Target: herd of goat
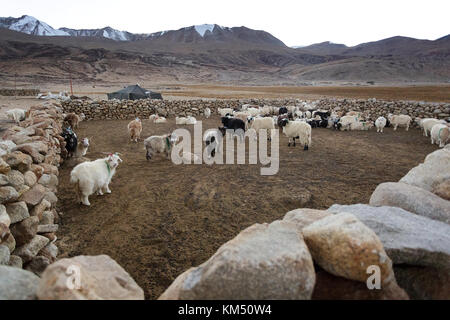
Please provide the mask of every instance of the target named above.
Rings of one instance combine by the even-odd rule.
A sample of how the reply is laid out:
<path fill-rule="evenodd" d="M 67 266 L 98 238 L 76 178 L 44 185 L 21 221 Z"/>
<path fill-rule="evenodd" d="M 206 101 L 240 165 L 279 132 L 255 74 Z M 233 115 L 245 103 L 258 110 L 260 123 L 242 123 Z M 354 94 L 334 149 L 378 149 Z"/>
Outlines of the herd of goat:
<path fill-rule="evenodd" d="M 374 122 L 367 120 L 367 115 L 363 112 L 350 111 L 345 113 L 334 110 L 315 110 L 308 106 L 292 106 L 280 107 L 244 105 L 238 110 L 230 108 L 218 108 L 218 113 L 221 117 L 221 125 L 217 129 L 209 130 L 205 133 L 203 139 L 207 147 L 209 158 L 214 157 L 218 149 L 218 145 L 227 131 L 230 130 L 243 138 L 246 131 L 253 130 L 261 135 L 261 130 L 267 130 L 269 140 L 276 127 L 282 128 L 283 133 L 288 137 L 288 146 L 296 146 L 296 138 L 307 151 L 311 145 L 311 138 L 312 128 L 331 128 L 337 130 L 368 130 L 374 126 L 382 133 L 384 127 L 392 126 L 395 131 L 399 126 L 404 127 L 408 130 L 413 119 L 407 115 L 394 115 L 390 114 L 386 117 L 380 116 Z M 109 154 L 104 158 L 91 161 L 83 161 L 89 147 L 90 139 L 84 138 L 79 140 L 74 130 L 78 128 L 78 124 L 85 116 L 71 113 L 65 115 L 62 136 L 65 142 L 65 146 L 60 154 L 64 157 L 74 157 L 83 160 L 71 170 L 70 181 L 75 187 L 80 202 L 85 205 L 90 205 L 88 197 L 95 193 L 101 195 L 111 192 L 109 185 L 117 167 L 122 161 L 119 153 Z M 441 148 L 448 142 L 450 135 L 450 124 L 445 121 L 432 118 L 420 119 L 416 117 L 416 122 L 422 129 L 425 136 L 430 136 L 432 144 L 438 144 Z M 144 140 L 147 161 L 151 159 L 157 153 L 165 154 L 169 159 L 172 146 L 180 139 L 173 134 L 168 133 L 163 135 L 153 135 Z M 142 130 L 142 120 L 137 118 L 128 124 L 127 128 L 130 140 L 136 142 L 140 141 Z M 7 117 L 17 122 L 27 119 L 27 112 L 21 109 L 7 110 Z M 175 121 L 177 125 L 192 125 L 197 123 L 196 117 L 176 117 Z M 155 124 L 168 122 L 165 118 L 154 114 L 148 118 Z M 186 152 L 181 155 L 183 159 L 188 158 L 195 161 L 196 155 Z M 207 107 L 204 111 L 205 118 L 210 118 L 212 111 Z"/>

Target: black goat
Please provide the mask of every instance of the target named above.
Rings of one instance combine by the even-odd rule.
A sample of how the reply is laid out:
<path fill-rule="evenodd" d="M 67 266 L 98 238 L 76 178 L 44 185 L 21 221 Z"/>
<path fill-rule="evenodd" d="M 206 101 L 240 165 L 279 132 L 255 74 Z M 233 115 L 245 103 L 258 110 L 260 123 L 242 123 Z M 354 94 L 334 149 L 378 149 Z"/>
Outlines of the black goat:
<path fill-rule="evenodd" d="M 280 107 L 279 110 L 279 115 L 286 114 L 288 113 L 288 109 L 285 107 Z"/>
<path fill-rule="evenodd" d="M 68 153 L 68 157 L 71 157 L 76 152 L 78 143 L 77 136 L 70 126 L 64 129 L 61 135 L 64 139 L 66 143 L 65 147 Z"/>

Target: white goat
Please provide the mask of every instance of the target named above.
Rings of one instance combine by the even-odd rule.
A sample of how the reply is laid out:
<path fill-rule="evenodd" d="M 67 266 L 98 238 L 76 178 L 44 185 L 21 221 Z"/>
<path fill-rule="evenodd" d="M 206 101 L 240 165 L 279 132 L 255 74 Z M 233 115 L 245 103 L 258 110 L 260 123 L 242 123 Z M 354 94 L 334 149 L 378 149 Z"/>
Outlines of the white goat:
<path fill-rule="evenodd" d="M 344 116 L 340 118 L 339 123 L 341 126 L 340 125 L 340 130 L 344 131 L 345 130 L 350 130 L 353 123 L 358 122 L 358 117 L 354 116 Z"/>
<path fill-rule="evenodd" d="M 168 160 L 170 157 L 170 153 L 173 145 L 176 141 L 176 137 L 174 137 L 170 134 L 159 136 L 150 136 L 144 140 L 144 145 L 146 152 L 146 157 L 148 161 L 157 153 L 165 153 Z"/>
<path fill-rule="evenodd" d="M 402 115 L 396 115 L 390 114 L 389 113 L 388 118 L 390 122 L 394 127 L 394 131 L 396 131 L 398 126 L 405 126 L 407 132 L 409 129 L 410 124 L 412 120 L 412 119 L 409 115 L 405 115 L 401 114 Z"/>
<path fill-rule="evenodd" d="M 233 109 L 231 108 L 219 108 L 217 109 L 219 114 L 223 117 L 227 115 L 228 114 L 233 114 Z"/>
<path fill-rule="evenodd" d="M 431 144 L 439 144 L 439 147 L 443 148 L 448 141 L 450 137 L 450 127 L 449 127 L 445 124 L 436 124 L 432 127 L 430 135 L 431 139 Z"/>
<path fill-rule="evenodd" d="M 211 116 L 211 112 L 210 108 L 205 108 L 204 113 L 205 118 L 207 119 Z"/>
<path fill-rule="evenodd" d="M 386 125 L 387 121 L 387 119 L 385 117 L 381 116 L 375 120 L 375 125 L 377 129 L 377 133 L 379 132 L 383 133 L 383 130 Z"/>
<path fill-rule="evenodd" d="M 304 121 L 290 121 L 287 119 L 282 119 L 281 125 L 283 128 L 283 132 L 288 138 L 288 146 L 290 146 L 292 138 L 294 147 L 295 147 L 296 143 L 295 144 L 295 139 L 299 138 L 300 144 L 304 146 L 304 150 L 308 150 L 311 145 L 311 140 L 312 130 L 310 125 Z"/>
<path fill-rule="evenodd" d="M 90 145 L 90 143 L 89 138 L 85 137 L 80 142 L 79 140 L 77 148 L 75 152 L 75 157 L 78 158 L 83 157 L 85 156 Z"/>
<path fill-rule="evenodd" d="M 421 123 L 424 135 L 425 136 L 427 137 L 429 132 L 430 132 L 434 125 L 439 124 L 444 124 L 446 123 L 445 120 L 440 120 L 433 118 L 426 118 L 421 121 Z"/>
<path fill-rule="evenodd" d="M 166 123 L 167 121 L 165 117 L 161 117 L 157 116 L 159 117 L 155 118 L 153 122 L 156 124 Z"/>
<path fill-rule="evenodd" d="M 13 120 L 17 123 L 18 123 L 23 120 L 25 120 L 26 114 L 25 110 L 16 108 L 14 109 L 13 109 L 6 111 L 6 114 L 9 119 Z"/>
<path fill-rule="evenodd" d="M 179 125 L 185 125 L 187 121 L 187 117 L 176 117 L 175 120 L 176 124 Z"/>
<path fill-rule="evenodd" d="M 271 129 L 275 129 L 274 122 L 273 118 L 269 117 L 262 117 L 260 118 L 252 118 L 250 121 L 250 128 L 256 131 L 255 138 L 256 139 L 259 132 L 259 130 L 267 130 L 268 141 L 272 139 L 272 133 Z"/>
<path fill-rule="evenodd" d="M 83 204 L 89 206 L 90 204 L 88 197 L 96 192 L 100 195 L 107 193 L 111 193 L 109 186 L 111 180 L 115 173 L 117 167 L 122 160 L 118 154 L 109 154 L 106 158 L 98 159 L 94 161 L 89 161 L 79 164 L 71 171 L 70 178 L 70 183 L 75 184 L 76 191 L 79 201 Z"/>

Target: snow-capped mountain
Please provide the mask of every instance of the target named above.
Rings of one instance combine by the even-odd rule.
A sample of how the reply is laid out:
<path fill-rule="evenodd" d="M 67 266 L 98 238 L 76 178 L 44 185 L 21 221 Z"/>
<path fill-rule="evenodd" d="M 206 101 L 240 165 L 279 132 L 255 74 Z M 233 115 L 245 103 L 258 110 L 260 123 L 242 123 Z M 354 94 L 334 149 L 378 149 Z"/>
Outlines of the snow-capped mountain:
<path fill-rule="evenodd" d="M 148 37 L 148 34 L 146 35 L 133 34 L 125 31 L 116 30 L 110 27 L 106 27 L 101 29 L 81 29 L 81 30 L 66 28 L 55 29 L 46 23 L 39 20 L 31 16 L 25 15 L 18 18 L 9 17 L 5 18 L 0 18 L 0 27 L 33 35 L 42 36 L 77 36 L 100 37 L 106 38 L 118 41 L 132 41 Z"/>
<path fill-rule="evenodd" d="M 70 36 L 67 32 L 53 28 L 44 22 L 38 20 L 31 16 L 25 15 L 18 18 L 9 17 L 5 18 L 0 18 L 0 27 L 33 35 L 46 36 Z"/>
<path fill-rule="evenodd" d="M 121 31 L 114 29 L 110 27 L 106 27 L 101 29 L 80 29 L 60 28 L 59 30 L 63 31 L 67 33 L 71 36 L 82 37 L 101 37 L 106 38 L 117 41 L 134 41 L 143 39 L 147 38 L 150 34 L 135 34 L 125 31 Z"/>
<path fill-rule="evenodd" d="M 232 28 L 220 26 L 216 24 L 209 24 L 195 25 L 175 30 L 171 30 L 161 31 L 149 34 L 136 34 L 125 31 L 121 31 L 108 27 L 97 29 L 77 29 L 65 28 L 55 29 L 49 25 L 31 16 L 25 15 L 18 18 L 9 17 L 7 18 L 0 18 L 0 27 L 33 35 L 42 36 L 60 36 L 83 37 L 94 37 L 105 38 L 118 41 L 157 40 L 159 41 L 173 43 L 190 43 L 218 41 L 220 42 L 233 41 L 240 41 L 281 46 L 286 46 L 281 41 L 264 31 L 254 30 L 244 27 L 234 27 Z"/>

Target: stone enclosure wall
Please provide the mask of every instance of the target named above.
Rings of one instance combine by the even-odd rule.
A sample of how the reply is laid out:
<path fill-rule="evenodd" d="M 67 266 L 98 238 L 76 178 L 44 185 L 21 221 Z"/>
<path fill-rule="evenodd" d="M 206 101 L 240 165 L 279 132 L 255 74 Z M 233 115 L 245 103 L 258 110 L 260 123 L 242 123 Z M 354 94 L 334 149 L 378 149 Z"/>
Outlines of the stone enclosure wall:
<path fill-rule="evenodd" d="M 145 119 L 151 115 L 156 113 L 164 117 L 187 116 L 196 116 L 203 115 L 204 108 L 210 108 L 213 114 L 217 114 L 217 108 L 240 108 L 241 105 L 247 103 L 262 106 L 267 105 L 276 106 L 299 105 L 304 101 L 297 99 L 250 99 L 228 100 L 150 100 L 125 100 L 124 101 L 114 100 L 89 101 L 85 100 L 71 100 L 62 102 L 62 106 L 65 112 L 84 113 L 87 120 L 132 119 L 137 116 Z M 359 99 L 321 99 L 313 102 L 318 109 L 325 109 L 327 110 L 335 108 L 342 111 L 367 111 L 368 120 L 374 120 L 381 115 L 385 116 L 389 113 L 398 114 L 407 114 L 413 117 L 431 117 L 443 119 L 450 118 L 450 104 L 446 103 L 434 103 L 399 101 L 387 101 L 372 99 L 365 100 Z"/>
<path fill-rule="evenodd" d="M 41 92 L 37 89 L 0 89 L 0 95 L 5 96 L 35 96 Z"/>
<path fill-rule="evenodd" d="M 59 215 L 55 207 L 57 200 L 56 194 L 58 182 L 58 168 L 61 162 L 60 151 L 62 112 L 53 105 L 32 107 L 33 119 L 28 119 L 4 131 L 0 143 L 0 265 L 8 265 L 29 270 L 38 275 L 50 264 L 56 260 L 58 249 L 54 243 L 58 226 Z"/>

